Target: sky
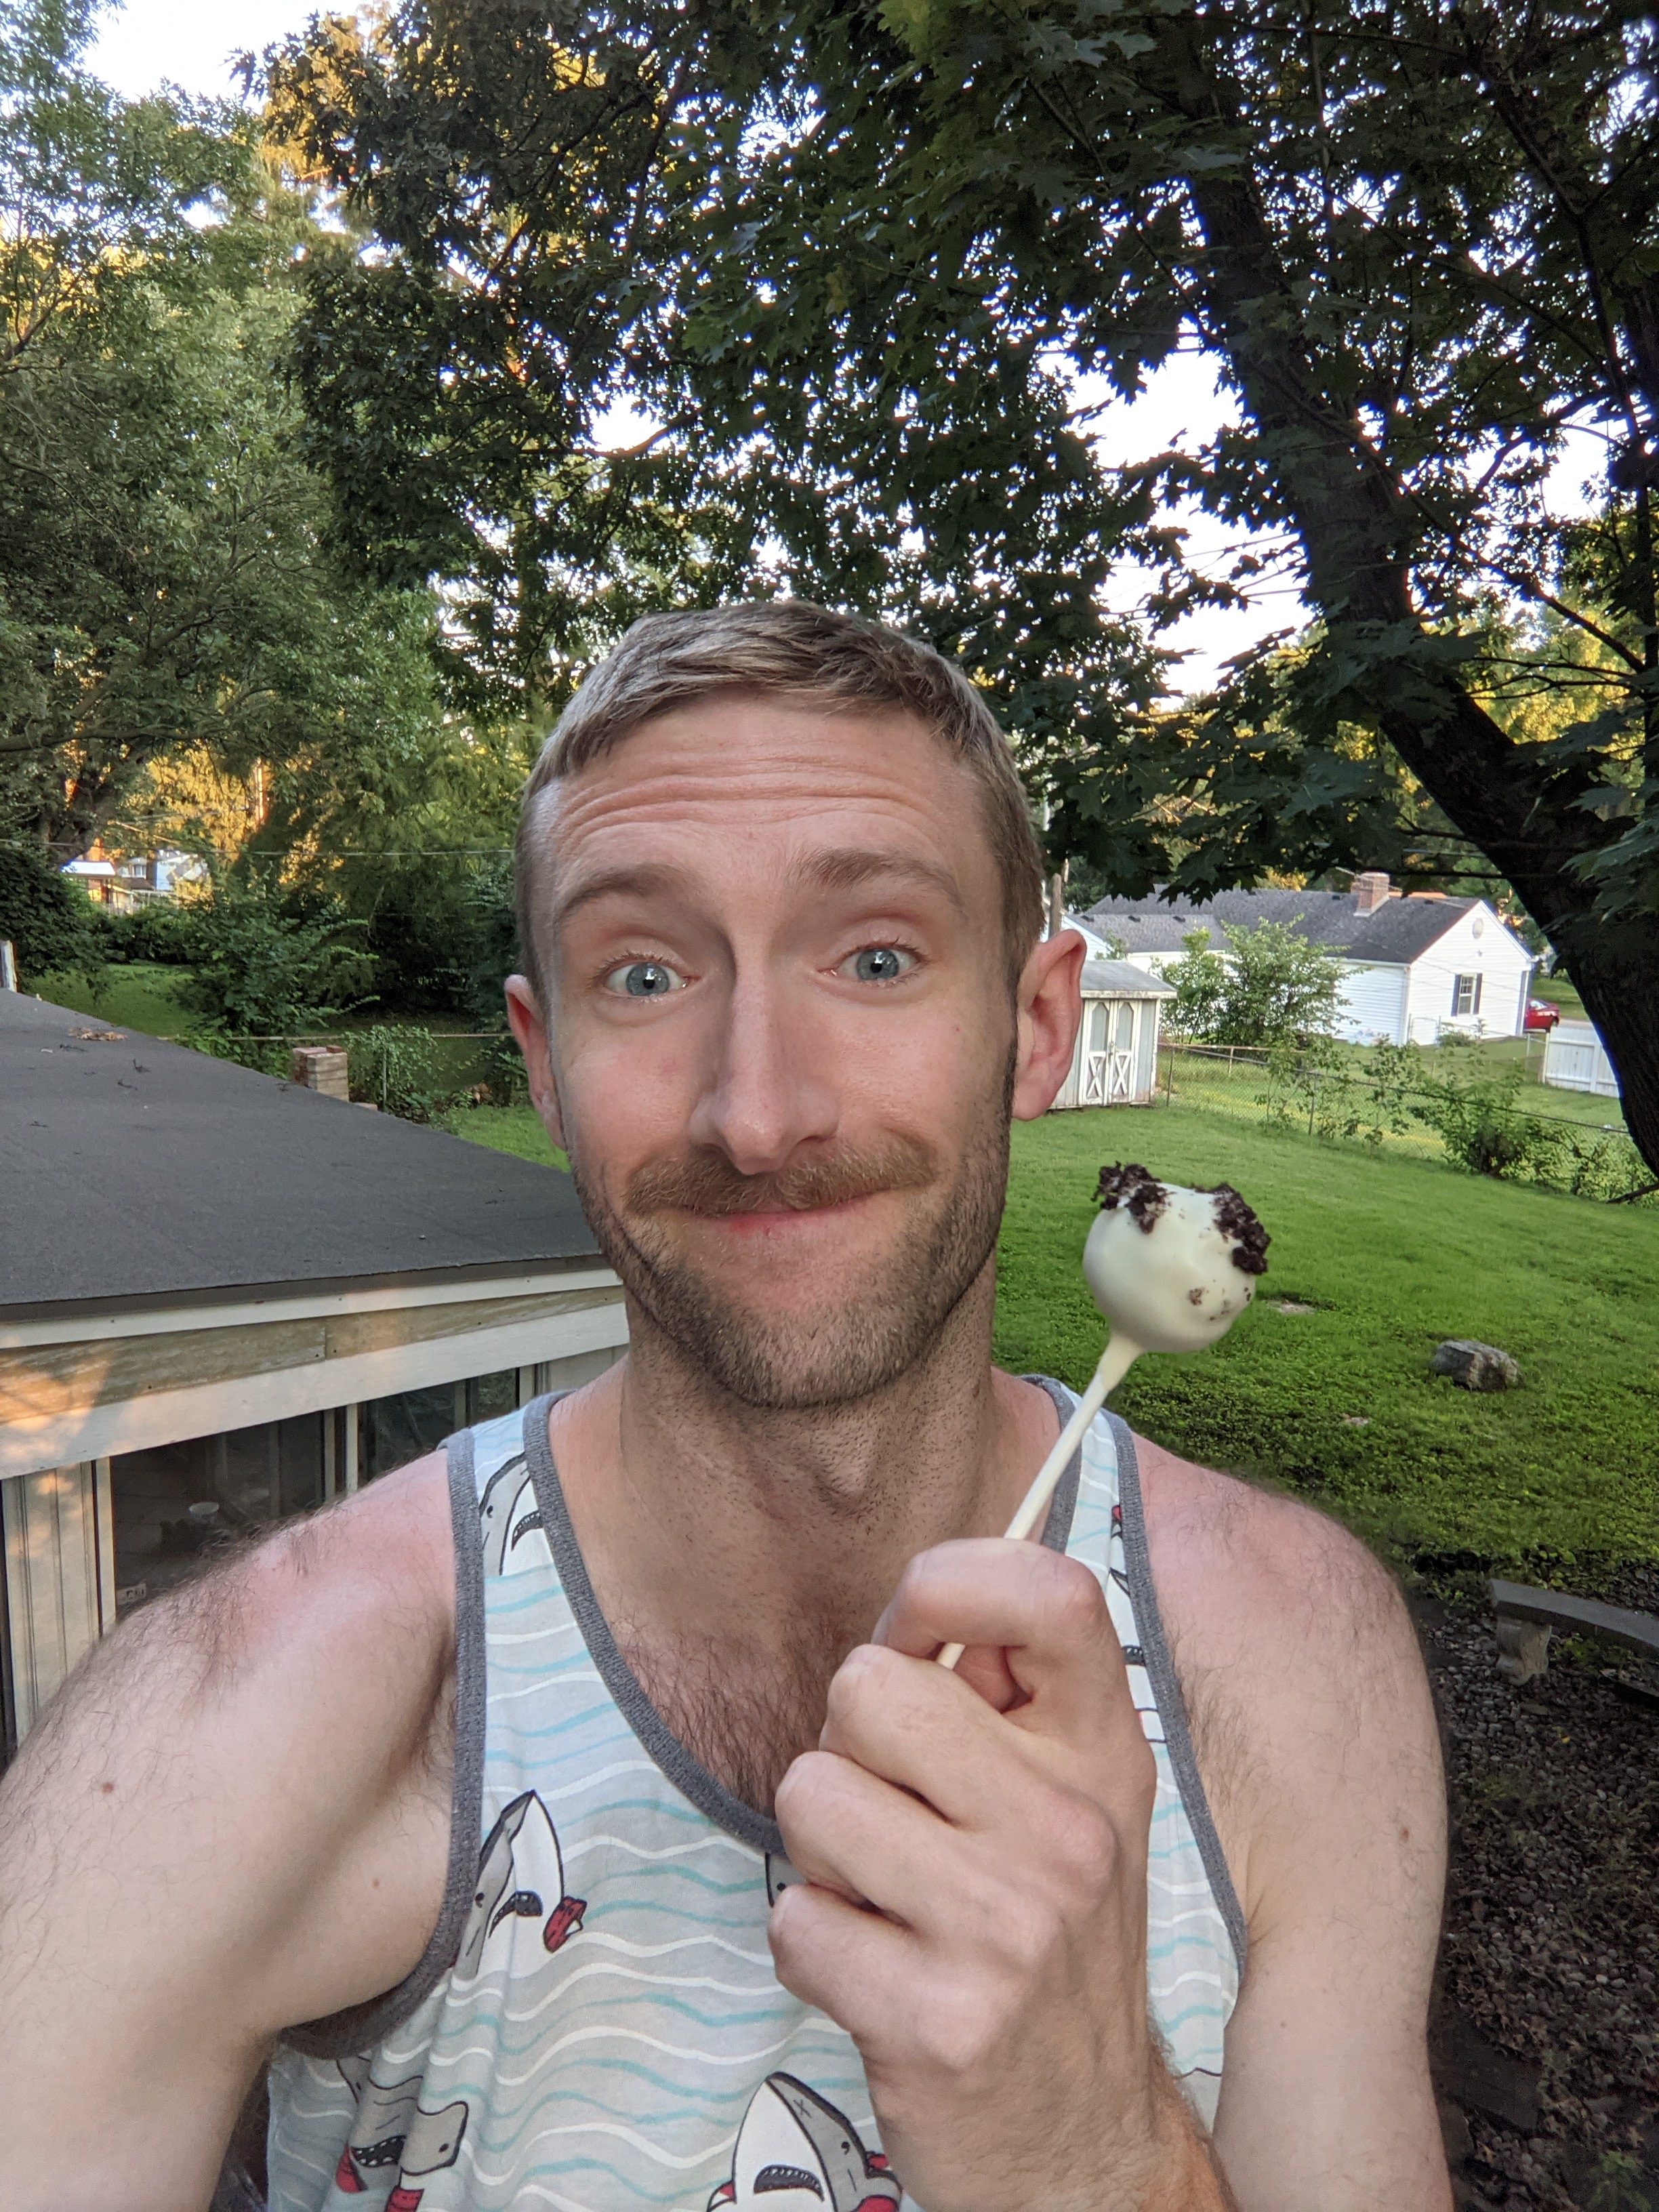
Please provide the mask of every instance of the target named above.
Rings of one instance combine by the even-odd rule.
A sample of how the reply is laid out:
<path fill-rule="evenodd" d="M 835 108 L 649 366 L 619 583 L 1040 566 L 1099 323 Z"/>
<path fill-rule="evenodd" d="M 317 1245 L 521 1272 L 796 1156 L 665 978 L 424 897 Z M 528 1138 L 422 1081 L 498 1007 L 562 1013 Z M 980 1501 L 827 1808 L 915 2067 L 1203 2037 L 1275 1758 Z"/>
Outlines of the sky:
<path fill-rule="evenodd" d="M 93 70 L 127 98 L 137 98 L 168 82 L 197 95 L 229 96 L 239 92 L 230 72 L 237 51 L 258 51 L 309 21 L 318 0 L 127 0 L 127 5 L 109 9 L 88 58 Z M 1094 419 L 1093 429 L 1107 461 L 1121 465 L 1179 445 L 1188 451 L 1212 438 L 1229 416 L 1229 401 L 1218 390 L 1212 360 L 1196 352 L 1177 355 L 1149 379 L 1146 392 L 1132 404 L 1114 398 Z M 1271 632 L 1297 628 L 1307 617 L 1283 557 L 1250 585 L 1249 605 L 1238 609 L 1201 611 L 1164 634 L 1162 642 L 1187 654 L 1170 681 L 1178 692 L 1204 689 L 1223 663 Z M 1246 542 L 1194 508 L 1176 514 L 1188 532 L 1188 556 L 1210 573 L 1222 574 L 1229 553 Z M 1578 483 L 1595 463 L 1593 442 L 1586 439 L 1566 454 L 1553 474 L 1553 505 L 1582 508 Z M 1142 572 L 1126 565 L 1109 596 L 1120 611 L 1135 605 L 1149 581 Z M 1258 543 L 1256 552 L 1279 556 L 1279 547 Z"/>

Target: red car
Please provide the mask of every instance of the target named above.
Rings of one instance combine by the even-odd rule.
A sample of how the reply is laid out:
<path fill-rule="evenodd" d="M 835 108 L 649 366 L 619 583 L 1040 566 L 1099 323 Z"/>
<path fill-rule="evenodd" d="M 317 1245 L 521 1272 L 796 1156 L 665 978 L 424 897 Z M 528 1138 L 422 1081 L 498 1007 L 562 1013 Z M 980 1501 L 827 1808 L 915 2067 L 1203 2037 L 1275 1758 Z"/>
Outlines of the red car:
<path fill-rule="evenodd" d="M 1550 1031 L 1561 1019 L 1559 1005 L 1535 999 L 1528 999 L 1523 1025 L 1525 1031 Z"/>

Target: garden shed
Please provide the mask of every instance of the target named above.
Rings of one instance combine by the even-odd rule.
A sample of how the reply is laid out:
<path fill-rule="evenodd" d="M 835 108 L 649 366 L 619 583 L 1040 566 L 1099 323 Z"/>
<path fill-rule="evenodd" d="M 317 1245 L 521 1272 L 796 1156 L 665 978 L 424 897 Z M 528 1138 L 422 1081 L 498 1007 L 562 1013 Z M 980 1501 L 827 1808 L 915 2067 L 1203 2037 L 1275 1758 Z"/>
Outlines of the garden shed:
<path fill-rule="evenodd" d="M 177 1584 L 216 1543 L 323 1502 L 422 1453 L 458 1426 L 511 1409 L 548 1388 L 585 1381 L 617 1358 L 627 1335 L 620 1284 L 600 1257 L 567 1175 L 11 992 L 0 997 L 0 1765 L 76 1660 L 122 1615 Z"/>
<path fill-rule="evenodd" d="M 1083 1010 L 1070 1072 L 1053 1104 L 1057 1109 L 1150 1103 L 1155 1091 L 1161 1001 L 1176 996 L 1173 988 L 1154 975 L 1127 962 L 1089 959 L 1083 965 L 1080 984 Z"/>

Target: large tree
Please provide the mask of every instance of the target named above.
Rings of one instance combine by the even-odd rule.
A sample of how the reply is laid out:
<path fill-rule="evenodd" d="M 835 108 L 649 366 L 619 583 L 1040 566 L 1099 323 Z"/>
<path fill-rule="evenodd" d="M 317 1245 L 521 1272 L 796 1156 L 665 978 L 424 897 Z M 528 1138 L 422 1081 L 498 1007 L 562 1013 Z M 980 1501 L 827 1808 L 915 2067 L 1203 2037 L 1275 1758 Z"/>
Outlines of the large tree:
<path fill-rule="evenodd" d="M 1458 845 L 1506 878 L 1564 956 L 1619 1065 L 1630 1126 L 1659 1168 L 1659 692 L 1653 501 L 1659 487 L 1659 135 L 1651 15 L 1636 5 L 1421 0 L 1268 0 L 1249 8 L 1179 0 L 708 0 L 690 8 L 410 0 L 365 40 L 336 22 L 276 59 L 273 126 L 306 165 L 341 187 L 380 250 L 319 270 L 301 356 L 309 407 L 364 555 L 383 573 L 468 576 L 475 666 L 505 656 L 526 673 L 581 650 L 580 615 L 769 577 L 920 622 L 1000 692 L 1051 806 L 1051 836 L 1128 890 L 1250 881 L 1268 866 L 1455 866 Z M 1152 712 L 1145 661 L 1102 609 L 1103 579 L 1124 551 L 1159 563 L 1158 611 L 1190 595 L 1159 505 L 1177 492 L 1291 542 L 1316 623 L 1295 652 L 1260 656 L 1200 713 Z M 1107 471 L 1076 415 L 1076 374 L 1102 373 L 1123 392 L 1194 332 L 1222 362 L 1241 422 L 1200 457 Z M 1583 424 L 1606 441 L 1592 520 L 1553 519 L 1544 479 L 1564 432 Z M 605 400 L 627 388 L 651 418 L 639 450 L 607 460 L 594 437 Z"/>
<path fill-rule="evenodd" d="M 76 0 L 32 0 L 7 14 L 0 46 L 0 844 L 24 840 L 66 858 L 121 827 L 156 763 L 191 750 L 232 772 L 307 758 L 331 744 L 388 746 L 433 718 L 429 593 L 397 595 L 344 576 L 324 548 L 331 491 L 302 453 L 300 414 L 280 367 L 299 296 L 296 264 L 315 235 L 304 209 L 275 185 L 246 117 L 168 100 L 124 104 L 88 76 L 80 60 L 93 9 Z"/>

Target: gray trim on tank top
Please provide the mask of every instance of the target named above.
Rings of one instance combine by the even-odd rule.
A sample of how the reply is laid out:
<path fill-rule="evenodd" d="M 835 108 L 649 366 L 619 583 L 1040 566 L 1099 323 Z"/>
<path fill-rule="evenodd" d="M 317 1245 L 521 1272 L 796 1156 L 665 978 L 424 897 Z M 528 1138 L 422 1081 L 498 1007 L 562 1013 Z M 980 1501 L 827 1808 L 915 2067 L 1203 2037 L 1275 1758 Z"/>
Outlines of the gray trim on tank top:
<path fill-rule="evenodd" d="M 568 1601 L 603 1682 L 641 1745 L 670 1782 L 706 1817 L 736 1839 L 764 1854 L 782 1855 L 786 1846 L 776 1822 L 729 1791 L 670 1729 L 620 1650 L 595 1596 L 569 1515 L 551 1451 L 547 1416 L 556 1393 L 526 1408 L 524 1447 L 543 1522 Z M 1062 1551 L 1068 1540 L 1081 1469 L 1080 1449 L 1073 1455 L 1055 1495 L 1042 1542 Z M 1062 1423 L 1067 1411 L 1055 1396 Z M 1052 1398 L 1055 1389 L 1043 1382 Z"/>
<path fill-rule="evenodd" d="M 487 1698 L 482 1540 L 474 1469 L 473 1434 L 469 1429 L 448 1438 L 447 1449 L 450 1512 L 456 1565 L 456 1675 L 452 1805 L 445 1889 L 437 1923 L 420 1960 L 409 1976 L 383 1996 L 328 2017 L 286 2030 L 280 2039 L 308 2057 L 339 2058 L 372 2048 L 410 2019 L 455 1962 L 476 1886 L 482 1828 L 483 1778 Z"/>
<path fill-rule="evenodd" d="M 453 1964 L 472 1898 L 482 1833 L 482 1788 L 487 1710 L 483 1556 L 473 1468 L 473 1435 L 470 1429 L 448 1439 L 448 1468 L 457 1574 L 457 1677 L 454 1786 L 446 1889 L 437 1925 L 416 1968 L 394 1989 L 370 2003 L 287 2031 L 281 2039 L 308 2057 L 337 2058 L 368 2049 L 408 2020 Z M 534 1400 L 522 1413 L 523 1451 L 553 1557 L 568 1601 L 601 1679 L 642 1747 L 674 1786 L 714 1824 L 754 1850 L 781 1856 L 785 1847 L 778 1824 L 726 1790 L 666 1726 L 618 1648 L 593 1592 L 551 1453 L 547 1415 L 563 1391 Z M 1151 1573 L 1134 1447 L 1126 1424 L 1109 1413 L 1115 1441 L 1130 1595 L 1180 1794 L 1242 1972 L 1248 1947 L 1245 1924 L 1197 1769 L 1184 1702 L 1169 1653 Z M 1081 1474 L 1080 1444 L 1056 1487 L 1042 1540 L 1046 1547 L 1064 1553 L 1070 1540 Z M 1022 1377 L 1048 1392 L 1063 1426 L 1076 1401 L 1052 1378 L 1035 1374 Z"/>
<path fill-rule="evenodd" d="M 1231 1938 L 1241 1978 L 1248 1956 L 1248 1929 L 1207 1800 L 1193 1746 L 1186 1704 L 1165 1637 L 1152 1576 L 1133 1432 L 1121 1416 L 1107 1411 L 1115 1445 L 1125 1558 L 1130 1599 L 1176 1784 L 1214 1898 Z"/>

